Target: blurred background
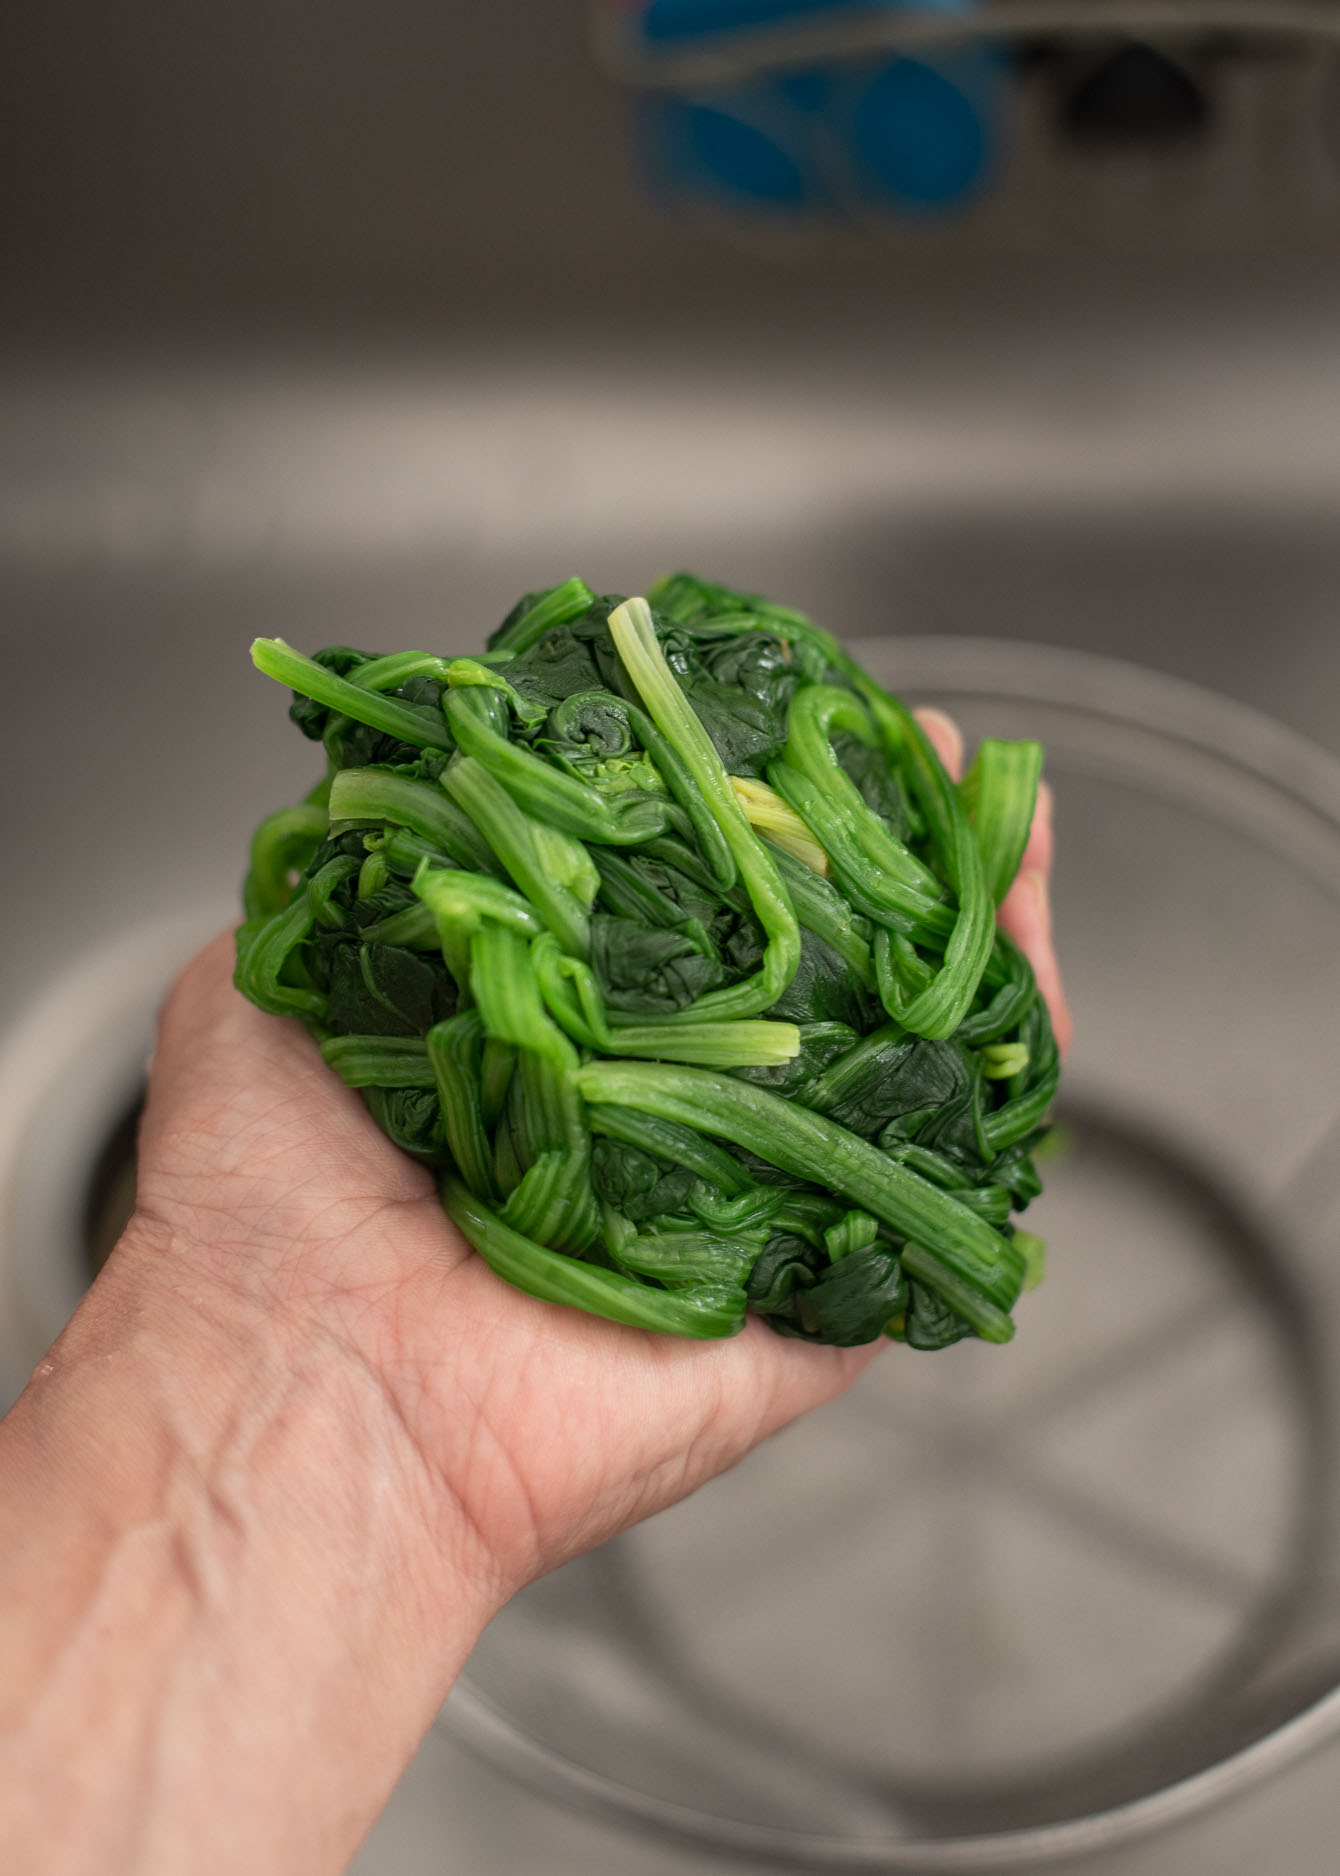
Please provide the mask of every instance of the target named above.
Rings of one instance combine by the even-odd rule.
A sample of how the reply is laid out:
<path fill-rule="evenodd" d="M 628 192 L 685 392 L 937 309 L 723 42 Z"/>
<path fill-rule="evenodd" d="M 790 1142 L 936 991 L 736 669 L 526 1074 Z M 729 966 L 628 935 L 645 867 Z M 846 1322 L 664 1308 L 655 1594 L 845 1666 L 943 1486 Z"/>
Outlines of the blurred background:
<path fill-rule="evenodd" d="M 50 839 L 82 847 L 82 920 L 28 936 L 14 930 L 0 1011 L 102 929 L 175 902 L 183 885 L 231 877 L 255 813 L 300 771 L 241 652 L 255 631 L 317 641 L 474 643 L 522 588 L 579 570 L 599 587 L 628 588 L 681 561 L 775 592 L 850 635 L 898 629 L 994 634 L 1108 649 L 1248 698 L 1335 747 L 1330 624 L 1340 471 L 1340 82 L 1334 6 L 1271 4 L 1309 30 L 1248 31 L 1253 7 L 1170 0 L 1134 10 L 1165 25 L 1142 39 L 1119 30 L 1122 7 L 998 4 L 999 16 L 1050 23 L 1008 38 L 935 44 L 940 92 L 884 98 L 896 51 L 842 52 L 852 12 L 778 1 L 637 9 L 509 0 L 474 8 L 340 1 L 218 8 L 12 0 L 0 21 L 0 206 L 6 286 L 0 301 L 0 556 L 10 714 L 8 754 L 21 778 L 49 768 L 52 661 L 85 705 L 61 729 L 118 825 L 143 812 L 143 780 L 116 752 L 163 743 L 167 716 L 191 708 L 194 789 L 178 779 L 155 800 L 155 830 L 172 864 L 130 886 L 122 845 L 81 840 L 82 801 L 43 785 Z M 866 8 L 881 33 L 982 25 L 982 9 Z M 239 734 L 257 743 L 244 781 L 235 760 Z"/>
<path fill-rule="evenodd" d="M 188 8 L 158 0 L 9 0 L 0 20 L 0 609 L 4 661 L 7 919 L 0 1030 L 21 1037 L 42 996 L 145 926 L 226 916 L 254 821 L 310 784 L 311 755 L 246 657 L 251 637 L 468 651 L 528 588 L 580 573 L 600 590 L 634 591 L 676 564 L 770 593 L 852 638 L 898 634 L 1013 639 L 1111 655 L 1227 693 L 1340 756 L 1340 6 L 1321 0 L 991 0 L 836 7 L 813 0 L 654 0 L 654 4 L 304 0 Z M 558 1810 L 433 1735 L 359 1865 L 360 1872 L 695 1871 L 709 1860 Z M 1330 1872 L 1336 1760 L 1331 1755 L 1157 1845 L 1103 1861 L 1114 1871 Z M 14 1331 L 9 1385 L 32 1352 Z"/>

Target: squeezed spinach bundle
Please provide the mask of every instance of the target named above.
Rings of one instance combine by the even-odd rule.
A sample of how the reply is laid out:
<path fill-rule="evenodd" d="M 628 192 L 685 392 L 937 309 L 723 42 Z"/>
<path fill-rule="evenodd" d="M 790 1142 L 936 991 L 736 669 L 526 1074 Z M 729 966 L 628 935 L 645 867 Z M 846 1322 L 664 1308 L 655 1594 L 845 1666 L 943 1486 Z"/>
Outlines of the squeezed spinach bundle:
<path fill-rule="evenodd" d="M 294 691 L 293 720 L 326 748 L 328 777 L 303 804 L 270 816 L 255 834 L 238 945 L 237 986 L 263 1010 L 301 1018 L 393 1142 L 439 1172 L 444 1209 L 498 1275 L 530 1293 L 640 1327 L 703 1338 L 733 1334 L 751 1308 L 783 1334 L 847 1346 L 889 1334 L 919 1348 L 1012 1337 L 1011 1309 L 1042 1249 L 1010 1220 L 1041 1189 L 1032 1160 L 1057 1083 L 1057 1048 L 1028 963 L 994 918 L 1027 842 L 1043 754 L 1037 744 L 984 741 L 964 782 L 953 784 L 913 715 L 802 614 L 680 574 L 640 598 L 598 597 L 579 579 L 524 597 L 476 659 L 326 649 L 310 660 L 276 639 L 255 642 L 255 664 Z"/>

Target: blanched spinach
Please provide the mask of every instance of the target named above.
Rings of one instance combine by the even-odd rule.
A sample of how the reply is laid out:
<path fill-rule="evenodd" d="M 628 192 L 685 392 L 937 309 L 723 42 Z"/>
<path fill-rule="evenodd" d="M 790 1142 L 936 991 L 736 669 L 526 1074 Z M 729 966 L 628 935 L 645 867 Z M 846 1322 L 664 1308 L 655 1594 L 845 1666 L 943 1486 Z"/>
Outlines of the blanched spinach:
<path fill-rule="evenodd" d="M 268 817 L 255 836 L 238 945 L 237 985 L 264 1010 L 301 1018 L 392 1140 L 439 1172 L 444 1208 L 498 1274 L 534 1294 L 647 1328 L 704 1338 L 734 1333 L 752 1309 L 784 1335 L 847 1346 L 888 1334 L 918 1349 L 940 1348 L 969 1334 L 1004 1342 L 1026 1270 L 1010 1217 L 1041 1190 L 1033 1160 L 1057 1083 L 1057 1050 L 1026 959 L 995 927 L 995 908 L 1020 862 L 1042 763 L 1037 745 L 985 743 L 962 786 L 951 782 L 915 719 L 801 613 L 679 574 L 635 600 L 597 595 L 579 579 L 524 596 L 476 659 L 331 648 L 308 659 L 277 640 L 256 641 L 255 663 L 294 691 L 293 721 L 326 751 L 327 775 L 306 802 Z"/>

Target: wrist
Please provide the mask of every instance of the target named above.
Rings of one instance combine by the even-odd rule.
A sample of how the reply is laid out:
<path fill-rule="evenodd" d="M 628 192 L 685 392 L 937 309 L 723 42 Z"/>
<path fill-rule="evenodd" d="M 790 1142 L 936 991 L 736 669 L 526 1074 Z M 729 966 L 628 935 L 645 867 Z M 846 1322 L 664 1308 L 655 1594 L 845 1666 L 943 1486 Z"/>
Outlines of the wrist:
<path fill-rule="evenodd" d="M 377 1377 L 340 1334 L 293 1311 L 260 1309 L 243 1289 L 164 1267 L 173 1252 L 142 1222 L 132 1229 L 0 1432 L 0 1767 L 23 1797 L 26 1767 L 68 1766 L 67 1783 L 95 1782 L 121 1740 L 132 1758 L 121 1768 L 145 1834 L 125 1862 L 136 1869 L 181 1866 L 152 1846 L 219 1819 L 218 1776 L 230 1780 L 236 1860 L 288 1868 L 287 1844 L 333 1829 L 331 1866 L 352 1848 L 386 1797 L 477 1636 L 502 1599 L 471 1531 L 424 1466 Z M 219 1764 L 208 1796 L 195 1775 L 202 1759 Z"/>

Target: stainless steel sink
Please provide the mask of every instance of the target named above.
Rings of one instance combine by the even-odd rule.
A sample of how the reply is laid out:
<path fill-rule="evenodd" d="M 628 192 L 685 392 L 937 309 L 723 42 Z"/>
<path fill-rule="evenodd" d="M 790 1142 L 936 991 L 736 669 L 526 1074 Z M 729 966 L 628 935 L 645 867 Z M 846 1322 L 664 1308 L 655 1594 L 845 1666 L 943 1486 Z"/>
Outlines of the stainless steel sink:
<path fill-rule="evenodd" d="M 803 330 L 666 347 L 656 368 L 609 336 L 602 352 L 476 345 L 409 358 L 205 358 L 16 370 L 0 387 L 0 590 L 4 601 L 8 899 L 0 1029 L 14 1035 L 39 994 L 138 925 L 227 902 L 259 814 L 309 785 L 310 753 L 285 723 L 281 697 L 248 666 L 250 637 L 470 649 L 522 589 L 577 571 L 604 589 L 634 590 L 669 564 L 689 564 L 802 604 L 845 635 L 938 633 L 1022 639 L 1114 654 L 1237 696 L 1340 754 L 1340 369 L 1328 332 L 1330 297 L 1179 322 L 1167 343 L 1133 332 L 1090 291 L 1065 312 L 1036 292 L 934 335 L 852 313 L 844 344 L 809 345 Z M 522 1790 L 435 1731 L 356 1864 L 361 1876 L 530 1869 L 677 1876 L 716 1867 L 703 1853 L 638 1839 Z M 1107 1875 L 1331 1876 L 1340 1806 L 1334 1749 L 1148 1846 L 1099 1853 L 1084 1866 Z M 41 1351 L 37 1324 L 3 1323 L 7 1393 Z M 131 1062 L 138 1031 L 116 1045 Z"/>
<path fill-rule="evenodd" d="M 936 631 L 1017 638 L 1108 651 L 1231 693 L 1337 748 L 1335 599 L 1340 558 L 1340 364 L 1329 337 L 1338 295 L 1317 282 L 1292 314 L 1282 301 L 1175 323 L 1161 341 L 1159 306 L 1105 314 L 1101 294 L 1002 296 L 976 327 L 955 305 L 884 325 L 854 307 L 841 349 L 805 324 L 761 338 L 641 333 L 644 350 L 586 341 L 556 353 L 483 346 L 391 364 L 352 357 L 33 367 L 31 359 L 0 373 L 0 562 L 5 624 L 6 762 L 26 809 L 4 837 L 57 895 L 61 916 L 10 920 L 0 1015 L 21 1008 L 33 983 L 105 935 L 235 876 L 258 813 L 304 784 L 306 754 L 246 659 L 250 637 L 471 647 L 520 590 L 578 569 L 604 588 L 633 589 L 673 562 L 788 596 L 848 635 Z"/>

